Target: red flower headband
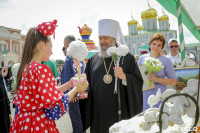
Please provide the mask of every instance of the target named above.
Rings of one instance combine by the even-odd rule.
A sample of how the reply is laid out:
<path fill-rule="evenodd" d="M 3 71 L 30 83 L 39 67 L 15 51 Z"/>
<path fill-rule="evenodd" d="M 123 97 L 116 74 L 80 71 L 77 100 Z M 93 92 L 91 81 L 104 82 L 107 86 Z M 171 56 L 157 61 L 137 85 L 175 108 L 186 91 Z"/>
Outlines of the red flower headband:
<path fill-rule="evenodd" d="M 50 36 L 50 35 L 54 34 L 53 38 L 54 36 L 54 40 L 55 38 L 55 29 L 57 25 L 55 24 L 57 24 L 57 20 L 53 20 L 53 22 L 43 22 L 43 23 L 38 25 L 35 29 L 35 30 L 40 32 L 44 35 L 46 36 Z"/>

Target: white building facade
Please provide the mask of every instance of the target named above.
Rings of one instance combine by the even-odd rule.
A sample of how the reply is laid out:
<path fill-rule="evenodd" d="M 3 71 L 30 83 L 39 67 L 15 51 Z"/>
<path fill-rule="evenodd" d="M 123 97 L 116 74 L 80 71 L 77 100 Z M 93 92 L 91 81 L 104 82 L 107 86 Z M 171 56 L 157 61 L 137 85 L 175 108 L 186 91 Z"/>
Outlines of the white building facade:
<path fill-rule="evenodd" d="M 21 30 L 11 28 L 3 27 L 5 26 L 0 26 L 0 67 L 10 66 L 15 63 L 20 62 L 21 57 L 24 45 L 25 40 L 25 36 L 23 35 L 21 35 Z"/>

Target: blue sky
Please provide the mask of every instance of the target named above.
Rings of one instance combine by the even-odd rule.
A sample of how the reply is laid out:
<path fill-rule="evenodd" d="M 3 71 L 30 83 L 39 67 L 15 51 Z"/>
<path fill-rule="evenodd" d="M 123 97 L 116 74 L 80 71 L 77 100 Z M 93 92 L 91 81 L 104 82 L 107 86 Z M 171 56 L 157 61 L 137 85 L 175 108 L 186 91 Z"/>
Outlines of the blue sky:
<path fill-rule="evenodd" d="M 82 27 L 85 23 L 94 30 L 90 38 L 92 40 L 98 45 L 98 20 L 108 18 L 117 20 L 120 24 L 124 35 L 128 35 L 128 28 L 127 23 L 131 18 L 131 13 L 134 18 L 138 20 L 140 24 L 142 24 L 141 17 L 141 12 L 148 9 L 147 0 L 55 0 L 0 0 L 0 26 L 3 26 L 22 30 L 22 34 L 26 34 L 29 28 L 36 26 L 41 23 L 46 21 L 58 20 L 58 26 L 56 29 L 56 36 L 55 40 L 52 40 L 53 44 L 53 55 L 49 58 L 54 59 L 65 59 L 65 58 L 62 52 L 63 42 L 64 37 L 69 34 L 73 34 L 77 39 L 81 39 L 77 26 Z M 168 15 L 170 19 L 169 20 L 172 30 L 178 30 L 177 25 L 178 25 L 176 17 L 164 10 L 166 15 Z M 157 10 L 159 16 L 163 15 L 162 12 L 162 6 L 155 0 L 149 0 L 151 7 Z M 184 29 L 185 43 L 192 43 L 197 41 L 185 27 Z"/>

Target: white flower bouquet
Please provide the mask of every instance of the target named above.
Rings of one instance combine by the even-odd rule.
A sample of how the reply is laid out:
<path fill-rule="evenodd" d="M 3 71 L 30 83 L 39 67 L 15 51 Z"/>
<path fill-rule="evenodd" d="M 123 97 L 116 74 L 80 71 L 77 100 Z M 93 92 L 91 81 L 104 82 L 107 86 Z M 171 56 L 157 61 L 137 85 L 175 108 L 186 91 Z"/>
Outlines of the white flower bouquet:
<path fill-rule="evenodd" d="M 147 57 L 146 59 L 145 57 L 145 61 L 144 64 L 147 68 L 144 73 L 145 75 L 149 74 L 153 72 L 157 72 L 161 70 L 161 69 L 165 67 L 163 66 L 161 61 L 158 59 L 153 58 L 151 57 Z M 150 87 L 151 82 L 152 81 L 148 80 L 148 84 Z"/>
<path fill-rule="evenodd" d="M 80 41 L 74 41 L 70 43 L 68 48 L 67 51 L 67 55 L 71 57 L 74 61 L 73 67 L 75 68 L 73 69 L 77 69 L 78 74 L 73 77 L 73 83 L 74 85 L 79 82 L 85 80 L 86 80 L 86 78 L 85 74 L 82 74 L 81 76 L 81 65 L 82 67 L 81 61 L 82 61 L 86 58 L 88 54 L 88 50 L 86 44 L 84 42 Z"/>
<path fill-rule="evenodd" d="M 122 56 L 126 56 L 124 55 L 128 54 L 129 50 L 127 46 L 120 44 L 119 43 L 119 47 L 114 46 L 107 49 L 109 50 L 106 51 L 109 56 L 111 56 L 113 61 L 114 61 L 115 67 L 118 67 L 119 65 L 121 55 Z M 115 88 L 114 93 L 117 93 L 117 78 L 115 78 Z"/>

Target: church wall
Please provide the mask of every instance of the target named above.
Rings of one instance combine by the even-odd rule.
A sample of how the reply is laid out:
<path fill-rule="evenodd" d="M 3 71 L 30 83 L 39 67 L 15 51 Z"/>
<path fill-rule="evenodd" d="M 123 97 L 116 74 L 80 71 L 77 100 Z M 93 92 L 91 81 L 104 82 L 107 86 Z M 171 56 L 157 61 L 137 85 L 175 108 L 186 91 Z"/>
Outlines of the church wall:
<path fill-rule="evenodd" d="M 18 40 L 12 40 L 12 45 L 13 43 L 12 48 L 12 52 L 15 52 L 14 49 L 15 46 L 17 46 L 17 53 L 19 53 L 20 43 L 20 41 Z"/>
<path fill-rule="evenodd" d="M 18 32 L 16 33 L 21 34 L 21 30 L 19 30 L 8 28 L 8 29 L 10 33 L 11 34 L 15 32 Z"/>
<path fill-rule="evenodd" d="M 159 24 L 159 30 L 168 30 L 169 28 L 168 24 L 168 20 L 162 20 L 164 21 L 160 21 Z"/>
<path fill-rule="evenodd" d="M 1 40 L 5 41 L 8 45 L 7 44 L 7 49 L 9 52 L 5 54 L 1 53 L 5 50 L 3 48 L 1 52 L 0 53 L 0 67 L 2 67 L 2 62 L 4 62 L 4 66 L 8 66 L 9 61 L 10 62 L 14 62 L 15 63 L 20 62 L 21 54 L 22 54 L 22 50 L 24 47 L 25 35 L 21 35 L 21 30 L 14 29 L 1 26 L 0 25 L 0 30 L 2 30 L 0 35 L 0 42 Z M 14 52 L 14 47 L 17 46 L 17 52 Z"/>
<path fill-rule="evenodd" d="M 130 25 L 128 26 L 129 34 L 130 35 L 138 34 L 137 33 L 137 25 Z"/>
<path fill-rule="evenodd" d="M 167 47 L 168 45 L 167 43 L 169 39 L 174 38 L 178 37 L 177 36 L 177 34 L 175 30 L 171 30 L 173 31 L 167 31 L 157 32 L 153 32 L 146 34 L 141 34 L 129 36 L 125 36 L 125 40 L 129 48 L 131 54 L 135 55 L 139 55 L 139 50 L 138 48 L 143 46 L 147 44 L 149 44 L 149 42 L 151 38 L 154 34 L 159 33 L 164 35 L 166 39 L 166 43 L 164 49 L 167 51 L 169 51 Z"/>

